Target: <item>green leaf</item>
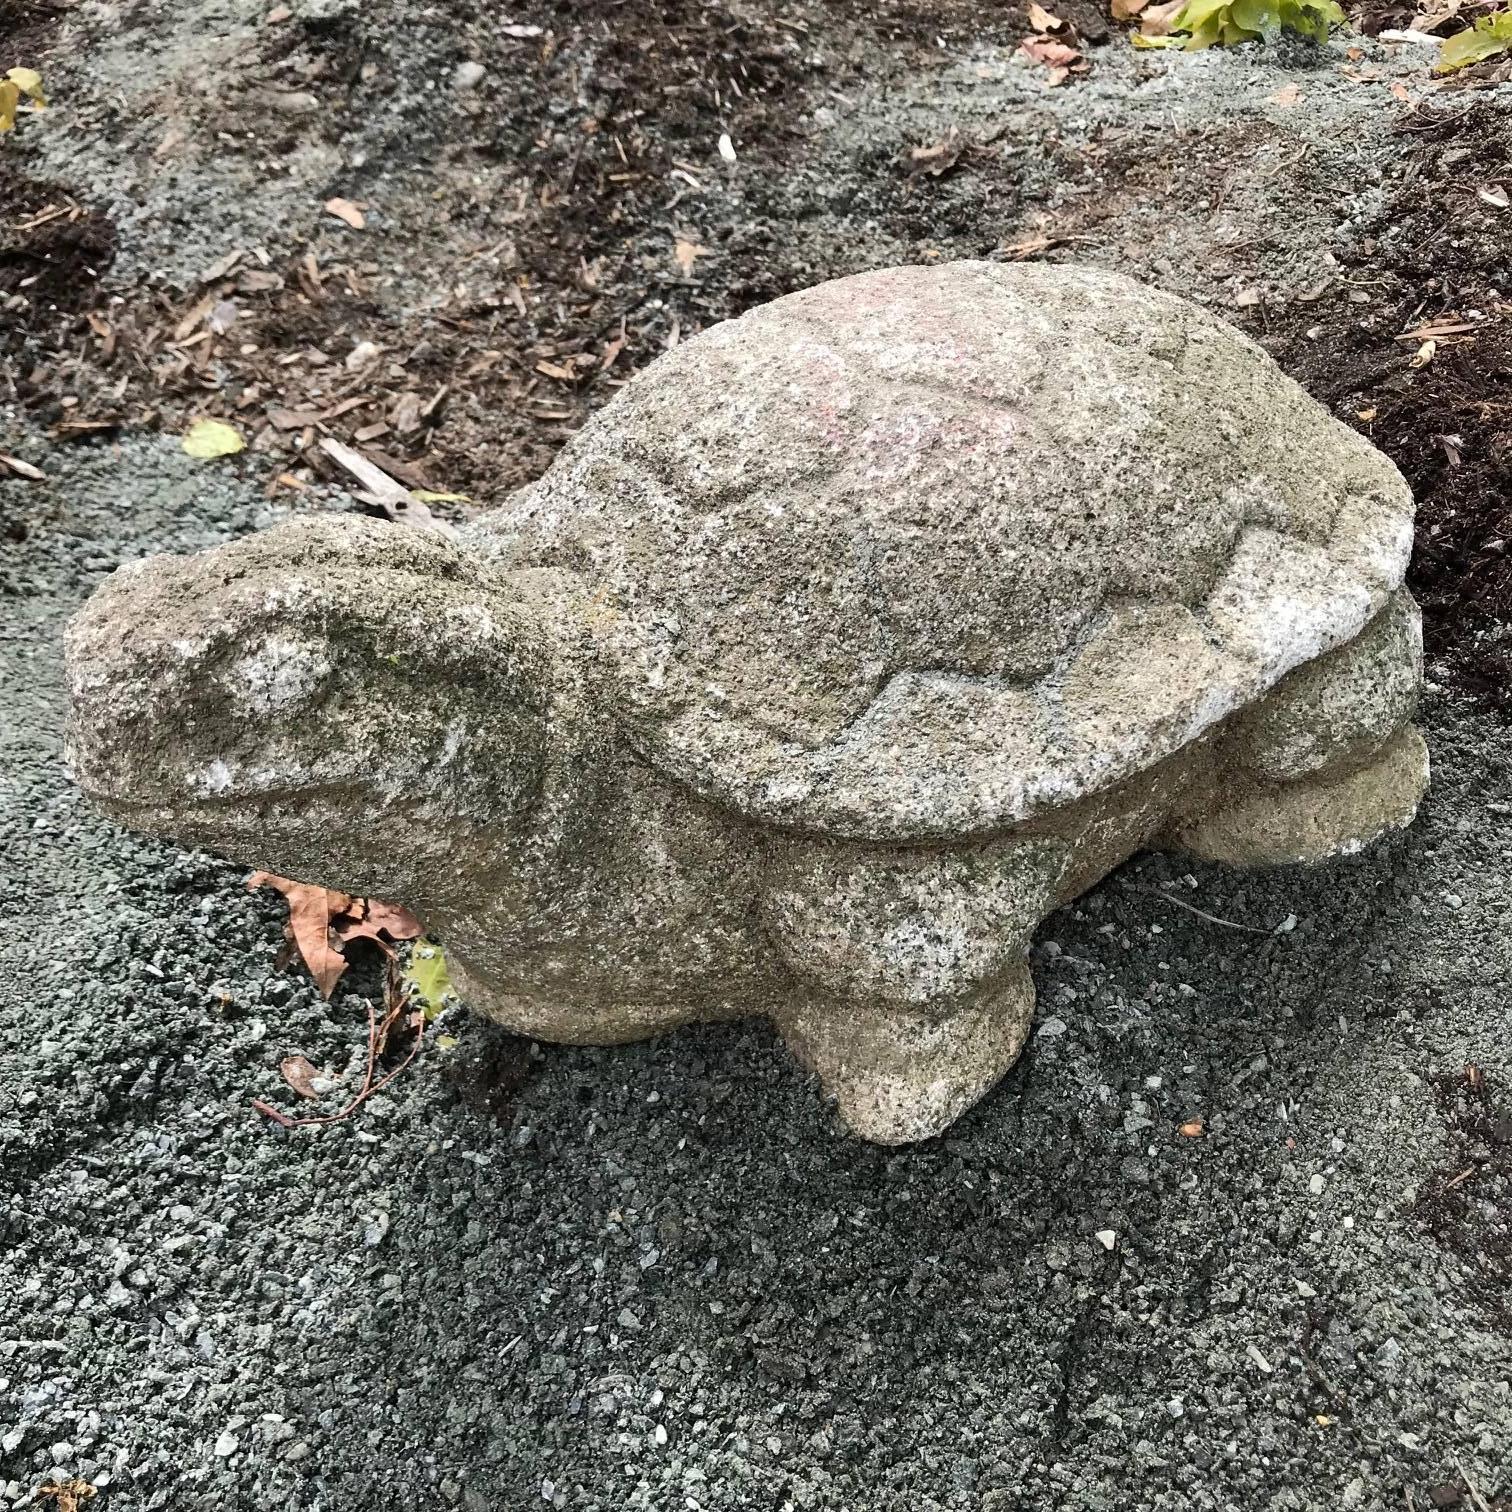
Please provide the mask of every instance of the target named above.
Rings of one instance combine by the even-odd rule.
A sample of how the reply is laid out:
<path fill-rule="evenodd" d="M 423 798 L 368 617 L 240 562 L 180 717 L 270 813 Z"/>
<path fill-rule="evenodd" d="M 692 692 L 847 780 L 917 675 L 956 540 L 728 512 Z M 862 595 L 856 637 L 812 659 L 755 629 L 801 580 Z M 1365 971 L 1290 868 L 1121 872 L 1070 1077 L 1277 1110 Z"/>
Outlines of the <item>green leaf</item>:
<path fill-rule="evenodd" d="M 236 429 L 225 422 L 209 419 L 202 419 L 195 422 L 181 440 L 182 448 L 189 456 L 200 459 L 212 459 L 240 452 L 245 449 L 245 442 Z"/>
<path fill-rule="evenodd" d="M 1455 34 L 1442 42 L 1435 68 L 1435 73 L 1448 73 L 1512 49 L 1512 11 L 1502 11 L 1479 19 L 1472 28 Z"/>
<path fill-rule="evenodd" d="M 427 1023 L 437 1018 L 455 995 L 451 985 L 443 949 L 440 945 L 423 938 L 414 942 L 403 976 L 413 996 L 420 1005 Z"/>
<path fill-rule="evenodd" d="M 1282 30 L 1290 30 L 1318 41 L 1325 41 L 1331 26 L 1345 24 L 1346 17 L 1337 0 L 1190 0 L 1170 19 L 1168 36 L 1150 37 L 1137 34 L 1132 39 L 1135 46 L 1147 48 L 1176 46 L 1195 51 L 1220 44 L 1225 46 L 1276 35 Z"/>

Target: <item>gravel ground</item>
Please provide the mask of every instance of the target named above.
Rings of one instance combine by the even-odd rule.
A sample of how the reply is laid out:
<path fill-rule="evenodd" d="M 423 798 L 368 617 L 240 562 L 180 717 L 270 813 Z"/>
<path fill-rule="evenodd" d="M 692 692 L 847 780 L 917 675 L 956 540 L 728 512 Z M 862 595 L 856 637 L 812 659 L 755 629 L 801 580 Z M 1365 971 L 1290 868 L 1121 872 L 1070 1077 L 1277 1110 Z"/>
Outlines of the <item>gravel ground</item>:
<path fill-rule="evenodd" d="M 0 692 L 0 844 L 5 852 L 0 1149 L 6 1187 L 0 1281 L 0 1492 L 18 1507 L 50 1476 L 76 1475 L 108 1490 L 108 1508 L 428 1506 L 657 1508 L 1384 1507 L 1467 1475 L 1489 1494 L 1504 1483 L 1512 1423 L 1504 1144 L 1477 1163 L 1456 1123 L 1456 1085 L 1473 1062 L 1494 1094 L 1512 1076 L 1512 1026 L 1505 1011 L 1512 738 L 1503 724 L 1436 697 L 1427 711 L 1437 782 L 1419 825 L 1393 844 L 1322 869 L 1243 876 L 1142 859 L 1048 922 L 1034 956 L 1042 1017 L 1030 1052 L 1001 1089 L 944 1140 L 892 1153 L 846 1137 L 771 1035 L 758 1026 L 702 1030 L 617 1050 L 525 1049 L 472 1022 L 347 1124 L 286 1134 L 251 1113 L 251 1096 L 282 1100 L 276 1065 L 289 1052 L 353 1075 L 362 1015 L 355 989 L 325 1005 L 297 972 L 279 966 L 280 912 L 225 863 L 134 839 L 90 816 L 61 771 L 59 631 L 68 611 L 111 564 L 150 548 L 190 549 L 256 525 L 268 511 L 253 484 L 205 477 L 167 441 L 140 438 L 119 448 L 62 453 L 45 489 L 0 485 L 27 538 L 8 552 Z M 1468 1164 L 1462 1207 L 1438 1216 L 1425 1202 Z M 1219 919 L 1283 932 L 1260 935 L 1215 924 L 1160 896 L 1161 889 Z"/>
<path fill-rule="evenodd" d="M 852 1140 L 761 1025 L 703 1029 L 612 1051 L 527 1045 L 454 1014 L 455 1049 L 434 1049 L 348 1123 L 282 1132 L 251 1111 L 251 1098 L 287 1099 L 277 1065 L 289 1053 L 356 1076 L 371 967 L 327 1005 L 282 957 L 281 907 L 234 868 L 112 830 L 81 806 L 61 769 L 61 625 L 106 570 L 145 551 L 192 549 L 269 522 L 269 458 L 196 465 L 149 427 L 94 446 L 55 442 L 44 411 L 0 390 L 0 448 L 44 467 L 45 483 L 0 480 L 0 1507 L 62 1506 L 37 1490 L 76 1477 L 99 1489 L 88 1511 L 389 1508 L 830 1509 L 834 1512 L 1465 1507 L 1512 1496 L 1512 1025 L 1507 1009 L 1512 730 L 1444 689 L 1428 697 L 1436 785 L 1416 827 L 1368 854 L 1312 870 L 1243 875 L 1144 857 L 1047 922 L 1034 953 L 1040 1023 L 1006 1084 L 940 1141 L 892 1152 Z M 1067 252 L 1121 265 L 1223 304 L 1253 288 L 1284 302 L 1373 229 L 1403 151 L 1391 81 L 1424 87 L 1412 48 L 1143 59 L 1105 48 L 1088 82 L 1048 93 L 1008 44 L 962 43 L 792 106 L 805 147 L 780 170 L 734 174 L 697 202 L 712 311 L 854 265 L 982 251 L 1052 230 Z M 291 152 L 283 180 L 193 134 L 220 106 L 210 84 L 253 44 L 256 8 L 236 2 L 122 9 L 89 3 L 55 72 L 84 103 L 24 126 L 28 169 L 110 206 L 120 241 L 113 300 L 154 298 L 245 237 L 297 252 L 326 193 L 415 205 L 420 183 L 503 201 L 505 167 L 450 158 L 447 139 L 483 131 L 493 105 L 448 107 L 400 151 L 398 116 L 447 78 L 458 45 L 431 14 L 375 4 L 368 61 L 418 60 L 397 105 Z M 392 274 L 368 290 L 378 315 L 410 307 L 427 257 L 445 277 L 467 253 L 451 223 L 386 230 L 377 213 L 371 252 Z M 929 183 L 899 179 L 896 155 L 959 124 L 999 154 Z M 151 173 L 153 145 L 182 120 L 195 171 Z M 667 219 L 623 227 L 632 264 L 669 244 Z M 335 28 L 352 6 L 308 0 Z"/>

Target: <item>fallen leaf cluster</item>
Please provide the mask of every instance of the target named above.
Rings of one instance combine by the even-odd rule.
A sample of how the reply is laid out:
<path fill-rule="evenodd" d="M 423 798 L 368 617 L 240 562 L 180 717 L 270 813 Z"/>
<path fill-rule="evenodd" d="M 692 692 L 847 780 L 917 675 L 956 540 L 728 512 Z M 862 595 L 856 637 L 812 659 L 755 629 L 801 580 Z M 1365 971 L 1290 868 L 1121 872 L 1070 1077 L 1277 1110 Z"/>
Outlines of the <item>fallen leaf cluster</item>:
<path fill-rule="evenodd" d="M 54 1501 L 56 1512 L 79 1512 L 82 1503 L 93 1499 L 97 1494 L 97 1486 L 78 1478 L 71 1478 L 62 1482 L 51 1480 L 38 1487 L 35 1494 L 38 1499 L 50 1499 Z"/>
<path fill-rule="evenodd" d="M 288 935 L 325 998 L 329 1000 L 349 963 L 343 947 L 354 940 L 370 940 L 392 959 L 394 943 L 419 938 L 424 929 L 414 915 L 400 905 L 352 896 L 343 892 L 299 882 L 260 871 L 248 878 L 249 891 L 266 886 L 283 893 L 289 908 Z"/>
<path fill-rule="evenodd" d="M 1045 65 L 1048 69 L 1047 86 L 1052 87 L 1063 85 L 1073 76 L 1088 73 L 1091 66 L 1083 53 L 1081 40 L 1074 26 L 1038 4 L 1036 0 L 1029 0 L 1027 8 L 1028 19 L 1036 34 L 1020 41 L 1019 51 L 1034 62 Z"/>
<path fill-rule="evenodd" d="M 290 1116 L 260 1098 L 253 1101 L 254 1108 L 285 1128 L 340 1122 L 351 1115 L 364 1101 L 391 1083 L 419 1054 L 427 1025 L 436 1019 L 453 996 L 442 947 L 422 938 L 422 925 L 403 907 L 257 871 L 247 882 L 250 889 L 268 885 L 283 894 L 289 906 L 288 935 L 327 1000 L 348 966 L 344 947 L 355 940 L 370 940 L 387 956 L 382 1019 L 367 999 L 368 1035 L 365 1071 L 357 1091 L 341 1109 L 332 1114 L 302 1117 Z M 279 1066 L 285 1082 L 300 1097 L 313 1100 L 332 1090 L 338 1079 L 321 1073 L 303 1054 L 288 1055 Z M 380 1075 L 378 1067 L 397 1035 L 407 1030 L 412 1039 L 399 1065 Z M 407 964 L 401 967 L 395 944 L 415 941 Z"/>

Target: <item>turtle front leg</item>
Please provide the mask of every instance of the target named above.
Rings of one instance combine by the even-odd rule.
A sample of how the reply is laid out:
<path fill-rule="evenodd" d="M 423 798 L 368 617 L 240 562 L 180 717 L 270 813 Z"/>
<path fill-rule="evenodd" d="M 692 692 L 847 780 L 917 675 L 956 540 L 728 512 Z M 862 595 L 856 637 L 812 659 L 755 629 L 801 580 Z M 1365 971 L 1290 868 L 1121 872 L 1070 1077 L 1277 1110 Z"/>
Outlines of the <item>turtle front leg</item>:
<path fill-rule="evenodd" d="M 952 851 L 893 850 L 791 839 L 774 859 L 763 900 L 763 922 L 796 979 L 794 999 L 776 1015 L 778 1028 L 799 1059 L 815 1071 L 849 1127 L 864 1138 L 891 1145 L 920 1140 L 941 1132 L 990 1089 L 1019 1057 L 1033 1017 L 1034 989 L 1024 953 L 1035 926 L 1052 909 L 1066 849 L 1051 842 L 1025 842 Z"/>
<path fill-rule="evenodd" d="M 1428 753 L 1422 736 L 1411 723 L 1422 682 L 1421 620 L 1416 604 L 1405 590 L 1397 593 L 1353 641 L 1291 673 L 1254 707 L 1238 717 L 1221 750 L 1218 795 L 1180 817 L 1167 836 L 1168 843 L 1205 859 L 1242 864 L 1310 862 L 1359 849 L 1383 833 L 1410 823 L 1428 783 Z"/>

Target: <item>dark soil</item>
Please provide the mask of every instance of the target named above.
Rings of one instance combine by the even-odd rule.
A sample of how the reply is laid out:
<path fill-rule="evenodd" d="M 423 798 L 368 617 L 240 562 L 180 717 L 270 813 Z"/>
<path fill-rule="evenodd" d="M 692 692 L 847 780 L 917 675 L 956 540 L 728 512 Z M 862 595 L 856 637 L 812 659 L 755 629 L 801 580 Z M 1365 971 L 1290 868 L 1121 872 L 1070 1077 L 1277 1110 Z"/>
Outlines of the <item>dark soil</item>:
<path fill-rule="evenodd" d="M 1364 319 L 1337 303 L 1323 312 L 1305 304 L 1263 319 L 1263 337 L 1290 372 L 1394 459 L 1412 486 L 1418 501 L 1418 535 L 1410 582 L 1424 607 L 1426 644 L 1442 675 L 1499 708 L 1512 704 L 1512 411 L 1512 285 L 1507 284 L 1508 211 L 1482 197 L 1512 186 L 1512 125 L 1501 108 L 1459 97 L 1424 108 L 1401 128 L 1402 154 L 1393 191 L 1343 277 L 1369 287 L 1376 300 Z M 1430 360 L 1414 368 L 1423 340 L 1410 333 L 1457 325 L 1472 327 L 1438 337 Z"/>
<path fill-rule="evenodd" d="M 4 48 L 4 56 L 0 58 L 0 74 L 23 59 L 29 60 L 38 56 L 48 43 L 56 23 L 69 6 L 56 0 L 0 0 L 0 42 Z"/>
<path fill-rule="evenodd" d="M 0 206 L 5 207 L 0 229 L 0 357 L 17 357 L 27 350 L 36 356 L 69 340 L 80 325 L 79 316 L 103 302 L 101 280 L 115 258 L 115 230 L 103 215 L 82 205 L 62 188 L 29 179 L 0 157 Z"/>
<path fill-rule="evenodd" d="M 1436 1101 L 1453 1138 L 1453 1162 L 1428 1182 L 1417 1198 L 1412 1210 L 1439 1243 L 1466 1261 L 1476 1298 L 1495 1327 L 1512 1332 L 1512 1231 L 1503 1215 L 1512 1211 L 1512 1106 L 1479 1066 L 1471 1063 L 1457 1073 L 1443 1073 L 1431 1079 Z"/>

